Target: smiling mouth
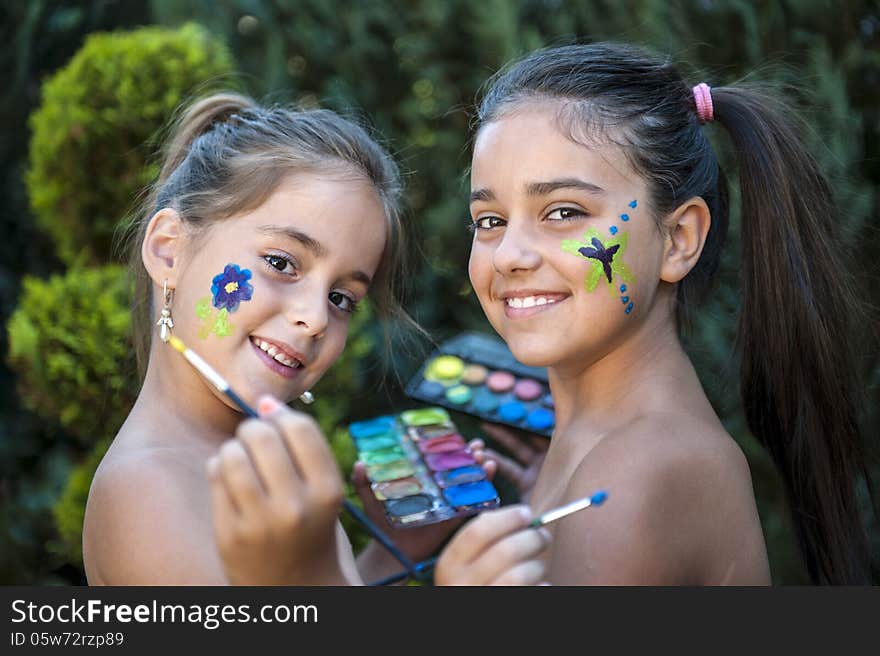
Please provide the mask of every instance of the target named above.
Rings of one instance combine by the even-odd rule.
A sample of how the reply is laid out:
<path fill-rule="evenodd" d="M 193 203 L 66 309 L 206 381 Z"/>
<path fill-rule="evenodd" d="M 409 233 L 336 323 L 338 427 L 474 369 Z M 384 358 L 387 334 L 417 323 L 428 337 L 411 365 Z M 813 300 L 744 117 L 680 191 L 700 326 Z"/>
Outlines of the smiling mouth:
<path fill-rule="evenodd" d="M 251 342 L 273 360 L 283 366 L 293 369 L 298 369 L 303 367 L 302 361 L 293 357 L 274 344 L 261 339 L 257 337 L 251 336 Z"/>
<path fill-rule="evenodd" d="M 505 314 L 510 317 L 528 317 L 551 308 L 566 300 L 571 295 L 560 293 L 536 293 L 530 294 L 514 293 L 516 294 L 502 296 L 501 299 L 504 305 Z"/>
<path fill-rule="evenodd" d="M 533 295 L 535 296 L 517 297 L 512 297 L 505 300 L 507 307 L 519 309 L 547 305 L 556 303 L 565 299 L 563 298 L 546 296 L 542 295 Z"/>

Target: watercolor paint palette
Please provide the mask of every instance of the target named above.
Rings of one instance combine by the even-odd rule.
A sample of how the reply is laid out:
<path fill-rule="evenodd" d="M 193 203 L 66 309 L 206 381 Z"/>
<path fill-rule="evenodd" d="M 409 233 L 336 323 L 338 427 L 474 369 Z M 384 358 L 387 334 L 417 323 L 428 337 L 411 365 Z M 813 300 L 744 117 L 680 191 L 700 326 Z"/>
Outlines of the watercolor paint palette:
<path fill-rule="evenodd" d="M 420 526 L 497 507 L 501 503 L 497 491 L 475 460 L 465 441 L 445 410 L 439 406 L 404 411 L 398 415 L 387 415 L 350 424 L 348 429 L 358 451 L 358 459 L 364 462 L 373 493 L 383 504 L 388 521 L 396 527 Z"/>
<path fill-rule="evenodd" d="M 550 394 L 546 370 L 527 366 L 517 361 L 501 339 L 480 333 L 463 333 L 443 343 L 431 355 L 407 384 L 405 393 L 411 398 L 474 416 L 487 421 L 503 424 L 549 437 L 555 424 L 554 405 Z"/>

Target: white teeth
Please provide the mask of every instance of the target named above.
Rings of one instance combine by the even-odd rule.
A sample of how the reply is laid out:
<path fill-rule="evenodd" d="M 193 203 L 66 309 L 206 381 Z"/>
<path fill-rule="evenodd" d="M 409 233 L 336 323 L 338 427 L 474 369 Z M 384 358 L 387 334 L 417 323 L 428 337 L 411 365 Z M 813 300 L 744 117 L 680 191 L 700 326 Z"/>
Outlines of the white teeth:
<path fill-rule="evenodd" d="M 273 357 L 277 361 L 289 367 L 294 368 L 298 368 L 301 364 L 297 361 L 287 357 L 281 353 L 280 353 Z"/>
<path fill-rule="evenodd" d="M 536 306 L 540 306 L 557 302 L 555 299 L 549 299 L 545 297 L 537 296 L 539 297 L 532 296 L 527 297 L 512 297 L 507 299 L 507 306 L 514 308 L 530 308 Z"/>
<path fill-rule="evenodd" d="M 274 346 L 261 340 L 254 339 L 254 343 L 271 357 L 280 363 L 292 368 L 298 368 L 302 366 L 302 362 L 288 357 L 281 351 Z"/>

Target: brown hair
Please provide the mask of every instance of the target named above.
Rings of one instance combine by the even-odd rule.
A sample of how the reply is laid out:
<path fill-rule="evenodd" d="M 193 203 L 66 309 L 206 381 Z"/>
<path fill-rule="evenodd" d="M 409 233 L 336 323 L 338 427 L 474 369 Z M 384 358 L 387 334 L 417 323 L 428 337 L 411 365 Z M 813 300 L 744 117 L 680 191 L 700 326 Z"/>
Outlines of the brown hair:
<path fill-rule="evenodd" d="M 805 150 L 788 110 L 774 97 L 738 85 L 712 88 L 715 120 L 728 131 L 737 157 L 742 200 L 742 306 L 737 334 L 742 354 L 740 389 L 749 428 L 768 450 L 780 472 L 794 516 L 795 533 L 809 574 L 814 583 L 868 583 L 873 576 L 870 552 L 857 501 L 856 484 L 860 477 L 871 487 L 857 416 L 859 393 L 853 334 L 854 309 L 859 307 L 842 259 L 831 191 L 814 158 Z M 669 61 L 625 44 L 598 43 L 550 48 L 529 55 L 493 77 L 477 114 L 477 127 L 494 120 L 519 103 L 538 99 L 558 101 L 560 126 L 575 139 L 602 137 L 616 141 L 650 187 L 649 207 L 658 221 L 690 197 L 703 197 L 711 212 L 712 222 L 701 257 L 691 272 L 677 285 L 677 319 L 681 328 L 696 301 L 707 291 L 718 266 L 728 227 L 728 190 L 726 178 L 697 116 L 692 88 Z"/>
<path fill-rule="evenodd" d="M 387 152 L 359 125 L 329 110 L 321 109 L 300 110 L 288 107 L 262 107 L 250 98 L 234 93 L 220 93 L 200 100 L 180 112 L 170 131 L 159 176 L 150 189 L 142 206 L 129 230 L 129 258 L 135 281 L 133 317 L 136 354 L 141 375 L 145 371 L 151 339 L 153 314 L 152 283 L 143 264 L 141 248 L 149 221 L 154 213 L 165 207 L 175 208 L 196 236 L 211 223 L 257 207 L 268 198 L 285 177 L 295 172 L 341 170 L 362 176 L 373 185 L 383 204 L 388 226 L 388 236 L 383 257 L 369 291 L 377 314 L 382 319 L 399 318 L 406 324 L 413 324 L 398 301 L 404 237 L 400 211 L 401 184 L 398 168 Z"/>

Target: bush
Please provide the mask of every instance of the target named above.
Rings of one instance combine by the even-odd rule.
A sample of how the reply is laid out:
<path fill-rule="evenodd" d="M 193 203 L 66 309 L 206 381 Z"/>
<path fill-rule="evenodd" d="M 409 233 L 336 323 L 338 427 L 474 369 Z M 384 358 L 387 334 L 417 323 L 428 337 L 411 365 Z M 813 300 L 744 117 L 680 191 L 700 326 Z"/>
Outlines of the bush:
<path fill-rule="evenodd" d="M 61 258 L 69 265 L 81 261 L 95 265 L 109 261 L 115 229 L 140 190 L 158 174 L 157 164 L 146 166 L 151 139 L 182 100 L 192 93 L 204 90 L 207 82 L 232 72 L 232 60 L 224 44 L 193 23 L 177 29 L 144 28 L 128 32 L 98 33 L 91 35 L 73 59 L 44 83 L 40 108 L 31 116 L 30 164 L 26 176 L 29 199 L 40 226 L 54 238 Z"/>
<path fill-rule="evenodd" d="M 98 442 L 82 463 L 71 472 L 63 491 L 53 508 L 53 515 L 59 540 L 49 543 L 49 550 L 82 570 L 82 537 L 85 508 L 92 480 L 95 472 L 110 444 L 112 437 L 105 437 Z"/>
<path fill-rule="evenodd" d="M 56 420 L 77 437 L 81 444 L 91 446 L 98 438 L 115 434 L 131 407 L 136 386 L 136 370 L 130 343 L 130 306 L 131 291 L 123 268 L 113 265 L 90 270 L 76 269 L 46 280 L 25 277 L 20 304 L 8 323 L 9 363 L 17 373 L 19 395 L 26 406 L 41 415 Z"/>

